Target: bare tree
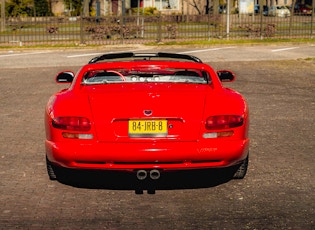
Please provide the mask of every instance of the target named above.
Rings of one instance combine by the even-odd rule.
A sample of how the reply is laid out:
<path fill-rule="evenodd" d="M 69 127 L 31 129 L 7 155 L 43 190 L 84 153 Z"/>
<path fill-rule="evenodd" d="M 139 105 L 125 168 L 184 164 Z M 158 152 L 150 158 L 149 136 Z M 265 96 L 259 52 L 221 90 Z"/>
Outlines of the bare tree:
<path fill-rule="evenodd" d="M 89 15 L 89 6 L 90 0 L 84 0 L 83 5 L 83 15 L 84 17 L 88 17 Z"/>
<path fill-rule="evenodd" d="M 5 22 L 5 0 L 2 0 L 1 3 L 1 19 L 0 32 L 4 32 L 5 30 L 6 23 Z"/>
<path fill-rule="evenodd" d="M 213 0 L 213 13 L 217 15 L 218 13 L 219 15 L 219 9 L 220 1 L 218 0 Z"/>
<path fill-rule="evenodd" d="M 205 6 L 205 4 L 204 6 L 205 2 L 209 2 L 211 0 L 183 0 L 186 1 L 188 5 L 193 6 L 196 11 L 197 11 L 199 15 L 203 14 L 205 11 L 203 10 Z M 207 3 L 206 4 L 207 6 Z"/>
<path fill-rule="evenodd" d="M 293 19 L 294 11 L 296 3 L 296 0 L 292 0 L 291 11 L 291 15 L 289 25 L 289 34 L 291 37 L 292 33 L 292 27 Z"/>
<path fill-rule="evenodd" d="M 199 14 L 211 14 L 209 13 L 218 14 L 219 12 L 219 7 L 221 0 L 183 0 L 187 2 L 187 4 L 195 8 L 195 9 L 198 13 Z M 230 0 L 232 2 L 236 0 Z"/>

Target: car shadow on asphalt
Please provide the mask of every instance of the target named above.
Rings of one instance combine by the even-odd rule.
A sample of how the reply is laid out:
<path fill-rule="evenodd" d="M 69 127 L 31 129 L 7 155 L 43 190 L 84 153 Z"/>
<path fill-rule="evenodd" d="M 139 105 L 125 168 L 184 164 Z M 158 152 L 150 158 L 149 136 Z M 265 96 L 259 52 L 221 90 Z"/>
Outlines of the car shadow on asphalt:
<path fill-rule="evenodd" d="M 155 181 L 148 177 L 144 180 L 140 180 L 136 177 L 136 173 L 109 171 L 92 171 L 84 170 L 80 171 L 76 170 L 64 170 L 58 173 L 58 181 L 63 184 L 79 188 L 99 189 L 118 190 L 133 190 L 137 191 L 146 190 L 150 191 L 161 190 L 191 189 L 214 187 L 226 183 L 232 179 L 234 174 L 237 169 L 232 167 L 227 169 L 217 169 L 195 170 L 168 172 L 162 172 L 160 178 Z"/>

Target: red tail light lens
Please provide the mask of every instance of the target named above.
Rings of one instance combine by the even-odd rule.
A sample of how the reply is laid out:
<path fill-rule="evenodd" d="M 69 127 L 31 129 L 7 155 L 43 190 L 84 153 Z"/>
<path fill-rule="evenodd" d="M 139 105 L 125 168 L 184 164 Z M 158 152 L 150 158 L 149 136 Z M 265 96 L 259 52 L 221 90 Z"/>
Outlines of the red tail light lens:
<path fill-rule="evenodd" d="M 244 120 L 242 116 L 232 115 L 221 115 L 217 116 L 212 116 L 207 118 L 205 126 L 207 130 L 221 129 L 225 129 L 237 127 L 243 125 Z"/>
<path fill-rule="evenodd" d="M 53 127 L 60 129 L 78 131 L 89 131 L 91 127 L 91 126 L 90 122 L 88 118 L 80 117 L 57 117 L 52 120 L 52 123 Z"/>

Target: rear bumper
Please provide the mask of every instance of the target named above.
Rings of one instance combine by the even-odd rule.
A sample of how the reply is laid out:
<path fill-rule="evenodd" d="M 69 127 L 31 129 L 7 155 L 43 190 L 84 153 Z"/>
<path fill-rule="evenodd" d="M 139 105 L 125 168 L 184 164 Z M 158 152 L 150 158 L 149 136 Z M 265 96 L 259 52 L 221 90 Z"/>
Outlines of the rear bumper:
<path fill-rule="evenodd" d="M 223 139 L 208 141 L 204 143 L 196 142 L 180 142 L 158 143 L 103 143 L 65 142 L 57 142 L 46 141 L 46 153 L 48 158 L 52 163 L 66 168 L 83 169 L 113 170 L 130 171 L 141 169 L 178 170 L 199 169 L 227 167 L 237 164 L 246 158 L 249 150 L 249 139 L 239 140 L 227 140 Z"/>

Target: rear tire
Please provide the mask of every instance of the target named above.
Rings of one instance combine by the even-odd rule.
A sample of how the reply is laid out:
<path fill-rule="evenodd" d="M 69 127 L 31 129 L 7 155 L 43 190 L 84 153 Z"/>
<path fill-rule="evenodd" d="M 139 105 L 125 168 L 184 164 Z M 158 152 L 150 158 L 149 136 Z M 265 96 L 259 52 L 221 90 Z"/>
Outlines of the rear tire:
<path fill-rule="evenodd" d="M 238 165 L 237 171 L 234 173 L 233 178 L 234 179 L 243 179 L 245 176 L 247 172 L 248 165 L 249 159 L 249 155 L 248 155 L 245 160 L 244 159 L 240 165 Z"/>
<path fill-rule="evenodd" d="M 52 164 L 48 159 L 46 155 L 46 160 L 47 172 L 50 180 L 57 180 L 56 170 L 56 166 L 52 165 Z"/>

